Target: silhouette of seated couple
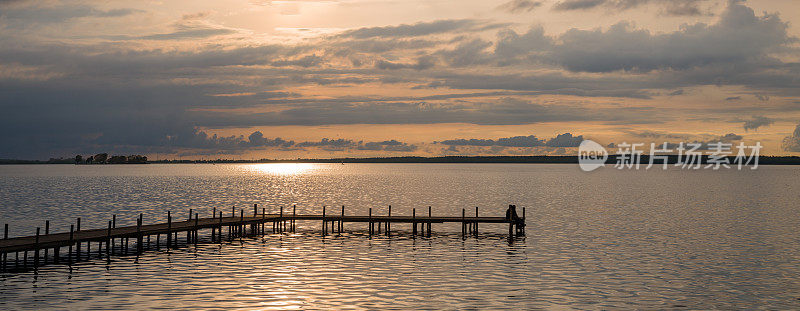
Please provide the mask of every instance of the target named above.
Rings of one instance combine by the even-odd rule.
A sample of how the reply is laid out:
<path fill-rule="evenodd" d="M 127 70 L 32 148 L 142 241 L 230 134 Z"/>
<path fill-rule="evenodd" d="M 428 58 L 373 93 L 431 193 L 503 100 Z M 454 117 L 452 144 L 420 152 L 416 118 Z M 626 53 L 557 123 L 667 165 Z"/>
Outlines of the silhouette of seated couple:
<path fill-rule="evenodd" d="M 524 220 L 518 216 L 515 205 L 509 205 L 509 206 L 506 212 L 506 220 L 510 220 L 514 222 L 515 225 L 519 228 L 523 228 L 525 225 Z"/>

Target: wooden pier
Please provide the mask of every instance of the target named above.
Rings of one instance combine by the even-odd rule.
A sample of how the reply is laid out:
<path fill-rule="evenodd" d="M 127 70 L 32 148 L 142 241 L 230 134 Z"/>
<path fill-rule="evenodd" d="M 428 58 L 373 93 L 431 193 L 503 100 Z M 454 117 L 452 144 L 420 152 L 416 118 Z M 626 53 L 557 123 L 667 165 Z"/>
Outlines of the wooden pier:
<path fill-rule="evenodd" d="M 392 224 L 411 224 L 411 234 L 415 237 L 419 235 L 430 237 L 433 224 L 461 223 L 462 238 L 478 235 L 478 223 L 508 224 L 509 237 L 524 235 L 525 211 L 523 206 L 521 217 L 516 221 L 505 217 L 479 217 L 477 206 L 474 216 L 467 216 L 467 210 L 463 208 L 460 217 L 444 217 L 432 216 L 432 208 L 428 207 L 426 216 L 417 215 L 416 209 L 412 209 L 412 215 L 392 215 L 391 205 L 387 215 L 373 215 L 371 207 L 367 216 L 346 216 L 344 207 L 332 209 L 324 206 L 320 215 L 297 215 L 295 206 L 285 213 L 282 206 L 279 213 L 267 214 L 264 208 L 260 210 L 255 203 L 252 212 L 246 215 L 244 209 L 231 209 L 227 217 L 222 212 L 214 209 L 210 218 L 201 218 L 190 209 L 188 217 L 181 221 L 174 221 L 171 212 L 167 211 L 167 222 L 144 225 L 142 213 L 138 217 L 136 226 L 117 227 L 115 214 L 106 228 L 85 230 L 80 228 L 81 218 L 77 218 L 75 224 L 70 225 L 70 232 L 49 233 L 49 221 L 46 221 L 44 232 L 36 227 L 36 235 L 8 238 L 8 224 L 4 228 L 4 235 L 0 243 L 0 271 L 36 268 L 45 264 L 70 264 L 74 262 L 96 258 L 110 258 L 115 255 L 141 254 L 145 249 L 178 248 L 179 236 L 185 236 L 185 245 L 199 243 L 201 230 L 210 231 L 210 241 L 215 242 L 270 233 L 296 232 L 298 221 L 322 221 L 321 235 L 344 232 L 344 223 L 367 223 L 366 231 L 369 236 L 381 234 L 390 235 L 392 231 Z"/>

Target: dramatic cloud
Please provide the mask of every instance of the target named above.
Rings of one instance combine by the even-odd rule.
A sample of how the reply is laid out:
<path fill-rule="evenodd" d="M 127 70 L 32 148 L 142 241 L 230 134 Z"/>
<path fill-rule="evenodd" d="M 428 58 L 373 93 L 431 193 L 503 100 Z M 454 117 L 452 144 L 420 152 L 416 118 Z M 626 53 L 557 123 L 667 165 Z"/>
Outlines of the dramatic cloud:
<path fill-rule="evenodd" d="M 30 27 L 32 23 L 41 24 L 58 24 L 73 19 L 88 17 L 105 18 L 121 17 L 141 12 L 140 10 L 128 9 L 120 9 L 102 10 L 86 5 L 57 5 L 53 6 L 44 6 L 40 7 L 34 6 L 21 6 L 3 7 L 0 11 L 0 18 L 8 20 L 3 24 L 16 28 Z"/>
<path fill-rule="evenodd" d="M 584 140 L 582 135 L 578 136 L 574 136 L 570 133 L 565 133 L 551 139 L 546 142 L 546 146 L 551 147 L 578 147 L 583 140 Z"/>
<path fill-rule="evenodd" d="M 256 131 L 248 136 L 248 142 L 250 146 L 258 147 L 263 146 L 291 147 L 294 143 L 294 141 L 287 141 L 281 138 L 277 138 L 271 139 L 265 138 L 260 131 Z"/>
<path fill-rule="evenodd" d="M 782 148 L 784 151 L 795 152 L 800 152 L 800 124 L 798 124 L 794 131 L 792 135 L 785 137 L 782 142 Z"/>
<path fill-rule="evenodd" d="M 504 138 L 500 138 L 496 140 L 492 139 L 457 139 L 440 141 L 435 143 L 451 146 L 489 146 L 512 147 L 538 147 L 542 146 L 553 147 L 578 147 L 583 140 L 583 136 L 574 136 L 570 133 L 564 133 L 548 140 L 540 139 L 533 135 L 527 136 L 519 136 Z"/>
<path fill-rule="evenodd" d="M 409 68 L 417 70 L 421 70 L 428 69 L 435 66 L 435 58 L 428 56 L 422 56 L 417 58 L 416 62 L 412 64 L 399 63 L 395 63 L 383 60 L 378 60 L 374 66 L 379 69 L 389 70 L 404 69 Z"/>
<path fill-rule="evenodd" d="M 357 149 L 361 150 L 386 151 L 405 152 L 409 152 L 417 150 L 419 148 L 415 145 L 412 145 L 395 140 L 386 140 L 388 141 L 374 142 L 359 142 L 357 148 Z"/>
<path fill-rule="evenodd" d="M 705 0 L 564 0 L 555 4 L 554 9 L 563 11 L 578 10 L 585 10 L 600 7 L 604 7 L 616 10 L 625 10 L 634 8 L 643 5 L 651 3 L 655 3 L 662 6 L 667 14 L 679 16 L 684 15 L 700 15 L 701 11 L 699 7 L 700 3 L 705 2 Z"/>
<path fill-rule="evenodd" d="M 421 36 L 468 30 L 477 27 L 481 25 L 477 20 L 463 19 L 461 20 L 442 20 L 430 22 L 424 22 L 413 24 L 408 24 L 396 26 L 376 27 L 363 28 L 347 31 L 338 36 L 342 37 L 360 38 L 358 39 L 381 37 L 381 38 L 398 37 L 410 37 Z"/>
<path fill-rule="evenodd" d="M 607 2 L 606 0 L 567 0 L 558 3 L 555 7 L 555 9 L 562 10 L 571 10 L 588 9 L 596 7 L 601 5 Z"/>
<path fill-rule="evenodd" d="M 514 13 L 529 12 L 538 7 L 542 5 L 542 1 L 522 0 L 512 0 L 497 7 L 497 9 L 509 12 L 510 13 Z"/>
<path fill-rule="evenodd" d="M 738 4 L 732 4 L 722 15 L 718 23 L 711 25 L 702 24 L 686 25 L 678 32 L 663 34 L 653 34 L 649 31 L 635 28 L 630 24 L 623 22 L 612 26 L 607 30 L 570 30 L 558 38 L 562 43 L 554 47 L 555 60 L 571 71 L 598 72 L 609 72 L 619 70 L 646 72 L 658 69 L 670 69 L 683 70 L 695 67 L 719 64 L 743 64 L 753 63 L 766 65 L 772 61 L 768 54 L 787 44 L 796 40 L 787 34 L 787 24 L 776 15 L 768 15 L 757 17 L 752 9 Z"/>
<path fill-rule="evenodd" d="M 774 120 L 763 116 L 754 116 L 749 120 L 745 120 L 743 126 L 745 131 L 753 130 L 757 130 L 760 127 L 766 126 L 770 125 L 774 123 Z"/>

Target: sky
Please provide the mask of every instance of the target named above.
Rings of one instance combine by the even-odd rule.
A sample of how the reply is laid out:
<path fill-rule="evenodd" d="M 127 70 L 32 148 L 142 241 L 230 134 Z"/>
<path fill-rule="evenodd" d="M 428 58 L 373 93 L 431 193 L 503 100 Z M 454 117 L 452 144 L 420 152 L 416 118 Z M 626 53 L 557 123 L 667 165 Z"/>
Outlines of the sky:
<path fill-rule="evenodd" d="M 793 0 L 537 0 L 486 1 L 482 0 L 201 1 L 52 1 L 0 0 L 0 158 L 41 159 L 100 153 L 148 155 L 152 159 L 250 159 L 273 158 L 477 155 L 575 155 L 578 143 L 587 138 L 605 145 L 625 143 L 732 142 L 761 143 L 767 155 L 800 155 L 800 2 Z"/>

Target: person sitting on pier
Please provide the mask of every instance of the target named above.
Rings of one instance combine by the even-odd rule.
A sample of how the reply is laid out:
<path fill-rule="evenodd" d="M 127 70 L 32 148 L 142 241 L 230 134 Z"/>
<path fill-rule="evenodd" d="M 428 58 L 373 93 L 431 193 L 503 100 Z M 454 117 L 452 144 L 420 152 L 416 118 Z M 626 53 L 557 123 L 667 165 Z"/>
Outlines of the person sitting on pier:
<path fill-rule="evenodd" d="M 513 221 L 517 228 L 521 228 L 525 226 L 524 220 L 519 217 L 516 211 L 516 206 L 514 205 L 509 205 L 509 206 L 506 212 L 506 219 L 509 220 Z"/>

